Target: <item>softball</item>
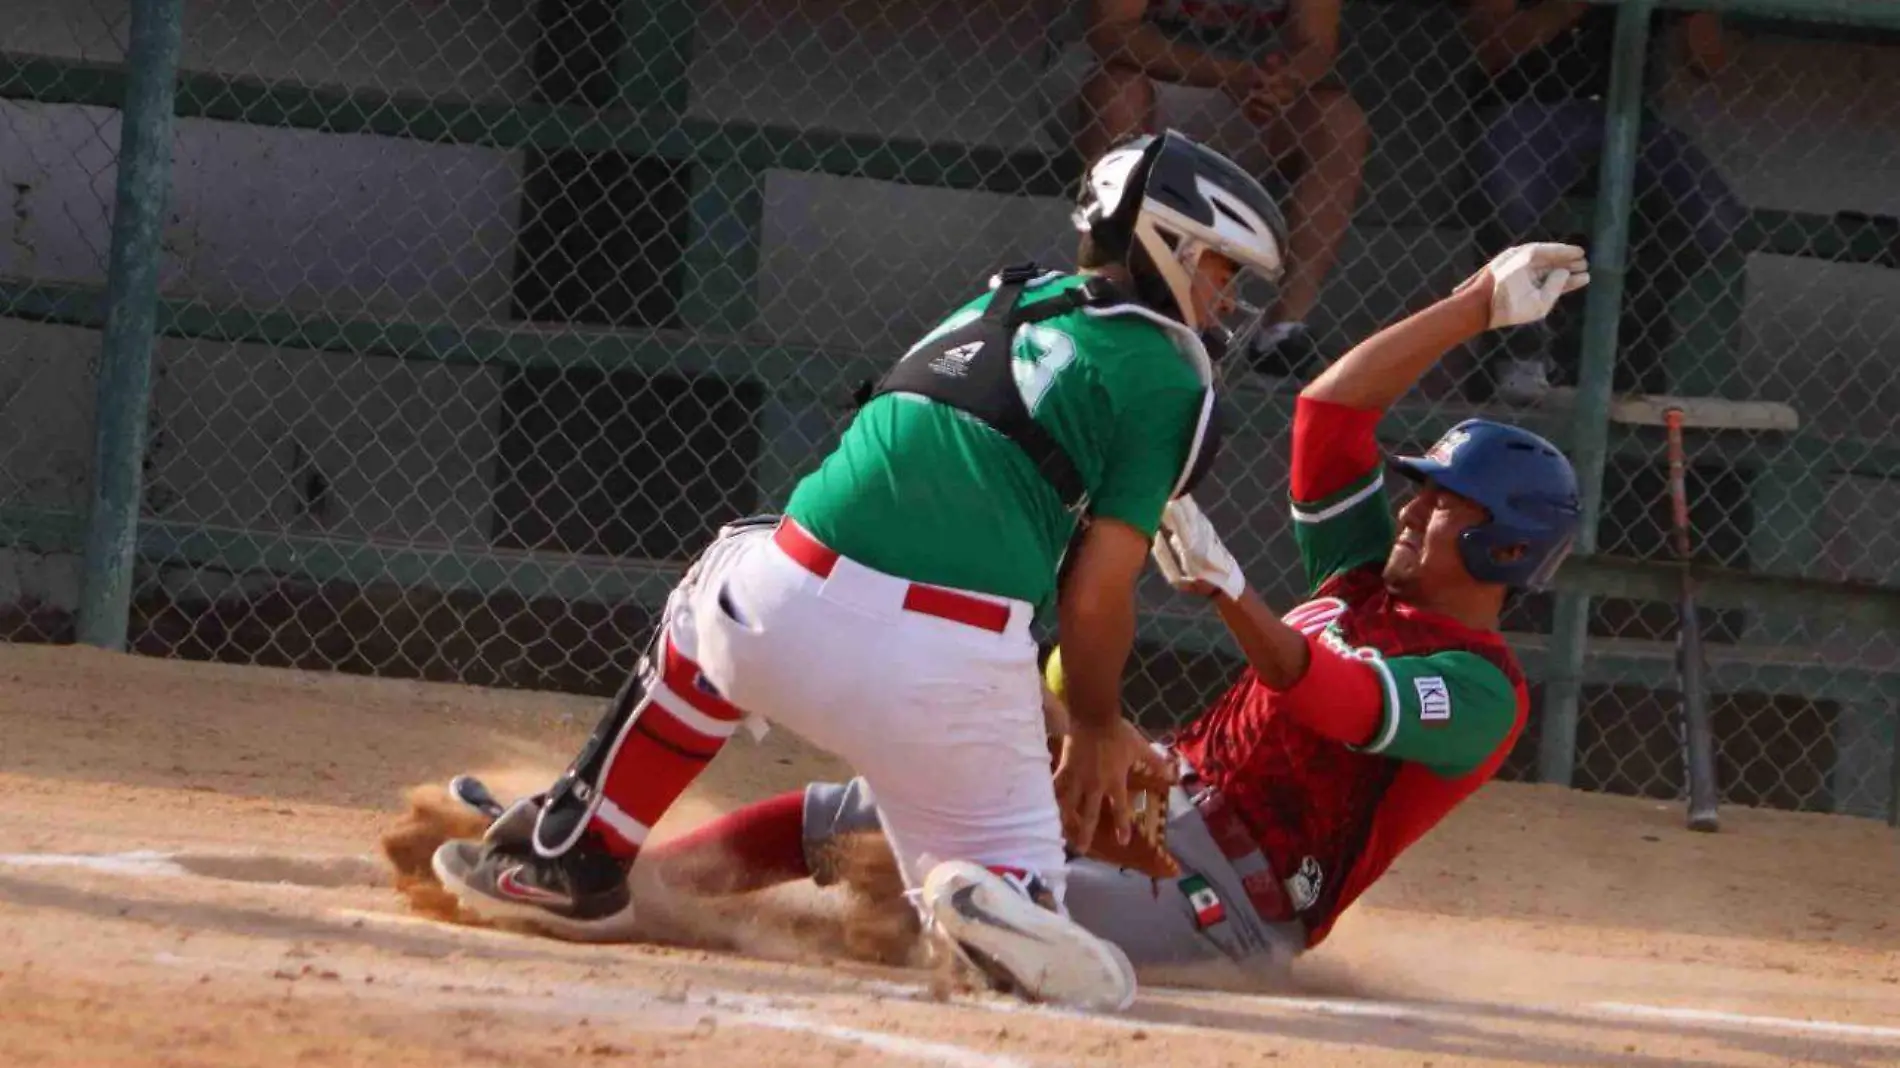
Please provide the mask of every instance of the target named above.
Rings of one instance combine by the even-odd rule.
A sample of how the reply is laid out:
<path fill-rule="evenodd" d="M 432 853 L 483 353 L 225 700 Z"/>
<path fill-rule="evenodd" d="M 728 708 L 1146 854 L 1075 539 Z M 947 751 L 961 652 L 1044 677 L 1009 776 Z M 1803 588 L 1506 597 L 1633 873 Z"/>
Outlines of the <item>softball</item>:
<path fill-rule="evenodd" d="M 1060 651 L 1059 647 L 1052 652 L 1045 665 L 1043 677 L 1045 687 L 1058 698 L 1066 701 L 1065 684 L 1060 656 Z"/>

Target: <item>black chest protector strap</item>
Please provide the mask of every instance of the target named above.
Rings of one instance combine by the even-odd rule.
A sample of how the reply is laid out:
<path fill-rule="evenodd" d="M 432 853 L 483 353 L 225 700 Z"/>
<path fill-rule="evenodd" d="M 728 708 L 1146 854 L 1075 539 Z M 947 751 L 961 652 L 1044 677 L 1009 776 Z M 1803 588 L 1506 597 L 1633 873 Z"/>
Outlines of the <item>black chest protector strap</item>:
<path fill-rule="evenodd" d="M 1014 335 L 1020 326 L 1065 314 L 1085 305 L 1114 302 L 1119 298 L 1099 278 L 1025 308 L 1019 305 L 1026 284 L 1041 273 L 1034 264 L 1009 267 L 1001 272 L 1000 283 L 981 316 L 915 349 L 895 365 L 870 393 L 872 397 L 893 393 L 913 393 L 970 413 L 1008 438 L 1024 452 L 1067 507 L 1083 505 L 1088 491 L 1080 472 L 1062 445 L 1032 417 L 1014 378 Z"/>
<path fill-rule="evenodd" d="M 1191 494 L 1211 471 L 1222 449 L 1227 414 L 1217 395 L 1210 389 L 1204 399 L 1204 413 L 1195 438 L 1190 442 L 1190 454 L 1174 492 L 1175 498 Z"/>

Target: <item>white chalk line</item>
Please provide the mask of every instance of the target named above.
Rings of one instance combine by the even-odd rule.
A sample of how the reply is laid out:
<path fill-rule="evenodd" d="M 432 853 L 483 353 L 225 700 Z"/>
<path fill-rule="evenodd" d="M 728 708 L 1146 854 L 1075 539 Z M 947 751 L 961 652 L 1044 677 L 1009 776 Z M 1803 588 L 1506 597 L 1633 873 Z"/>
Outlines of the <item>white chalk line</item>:
<path fill-rule="evenodd" d="M 1142 992 L 1204 999 L 1218 997 L 1225 1005 L 1237 1002 L 1303 1014 L 1438 1023 L 1463 1023 L 1544 1017 L 1588 1025 L 1625 1019 L 1651 1019 L 1715 1030 L 1777 1031 L 1828 1037 L 1900 1040 L 1900 1027 L 1745 1014 L 1714 1010 L 1598 1001 L 1583 1007 L 1503 1003 L 1402 1002 L 1232 993 L 1218 990 L 1146 985 Z M 1201 1024 L 1149 1019 L 1138 1016 L 1107 1016 L 996 997 L 983 997 L 958 1002 L 987 1012 L 1062 1018 L 1126 1030 L 1201 1035 L 1234 1035 L 1233 1029 Z M 861 984 L 860 989 L 887 996 L 920 999 L 928 997 L 922 988 L 874 981 Z"/>
<path fill-rule="evenodd" d="M 191 870 L 184 861 L 273 862 L 294 865 L 321 865 L 347 862 L 381 867 L 383 861 L 371 855 L 267 853 L 254 851 L 136 851 L 96 854 L 40 853 L 0 854 L 0 867 L 32 868 L 37 867 L 65 867 L 111 874 L 153 877 L 199 877 L 267 885 L 273 882 L 294 884 L 295 880 L 228 879 Z"/>
<path fill-rule="evenodd" d="M 1215 996 L 1228 1005 L 1237 1002 L 1302 1014 L 1438 1023 L 1462 1023 L 1543 1017 L 1591 1024 L 1622 1019 L 1649 1019 L 1699 1027 L 1706 1030 L 1776 1031 L 1828 1037 L 1900 1040 L 1900 1027 L 1747 1014 L 1694 1008 L 1599 1002 L 1579 1007 L 1517 1003 L 1412 1002 L 1262 995 L 1146 984 L 1142 992 L 1205 999 Z M 989 1012 L 1059 1017 L 1135 1031 L 1158 1031 L 1188 1034 L 1234 1034 L 1231 1029 L 1207 1025 L 1124 1016 L 1108 1016 L 999 998 L 981 998 L 960 1003 Z M 869 983 L 863 989 L 893 997 L 922 997 L 922 990 L 893 983 Z"/>
<path fill-rule="evenodd" d="M 1535 1004 L 1425 1003 L 1221 994 L 1217 995 L 1288 1010 L 1322 1014 L 1440 1022 L 1466 1022 L 1478 1017 L 1495 1019 L 1501 1015 L 1534 1015 L 1594 1023 L 1617 1018 L 1661 1020 L 1675 1023 L 1701 1025 L 1709 1029 L 1735 1029 L 1777 1031 L 1837 1037 L 1900 1039 L 1900 1027 L 1793 1018 L 1681 1007 L 1597 1001 L 1581 1007 Z M 1216 992 L 1183 988 L 1147 987 L 1152 992 L 1204 997 Z"/>
<path fill-rule="evenodd" d="M 959 1046 L 831 1023 L 770 1007 L 764 999 L 731 993 L 686 996 L 681 1003 L 705 1008 L 736 1023 L 802 1033 L 853 1043 L 869 1049 L 956 1068 L 1028 1068 L 1027 1061 Z M 174 859 L 182 854 L 143 850 L 112 854 L 0 854 L 0 867 L 27 868 L 74 868 L 137 878 L 185 878 L 195 875 Z M 331 909 L 331 913 L 347 919 L 380 924 L 442 928 L 444 924 L 416 917 L 354 909 Z M 567 996 L 574 999 L 576 989 L 588 991 L 590 1001 L 604 996 L 617 1003 L 605 1007 L 627 1009 L 631 1003 L 643 1000 L 651 1007 L 663 1004 L 660 998 L 589 988 L 569 989 Z M 186 958 L 161 952 L 156 959 L 166 964 L 244 969 L 233 962 Z M 477 928 L 458 928 L 458 933 L 507 940 L 530 937 Z M 250 883 L 280 889 L 304 889 L 293 883 Z M 232 854 L 248 858 L 256 854 Z"/>
<path fill-rule="evenodd" d="M 1774 1031 L 1832 1037 L 1900 1040 L 1900 1027 L 1752 1014 L 1698 1008 L 1598 1001 L 1585 1006 L 1491 1005 L 1292 997 L 1254 994 L 1233 994 L 1186 988 L 1148 986 L 1149 992 L 1191 997 L 1217 996 L 1286 1011 L 1314 1014 L 1439 1022 L 1467 1022 L 1475 1017 L 1494 1018 L 1501 1014 L 1528 1013 L 1587 1022 L 1620 1019 L 1642 1019 L 1720 1029 Z M 135 877 L 187 877 L 193 874 L 175 861 L 179 853 L 143 850 L 109 854 L 0 854 L 0 867 L 76 867 Z M 999 999 L 982 998 L 959 1002 L 985 1011 L 1062 1016 L 1133 1030 L 1160 1030 L 1190 1033 L 1228 1033 L 1222 1029 L 1200 1025 L 1083 1013 Z M 438 922 L 397 914 L 345 909 L 330 911 L 346 917 L 380 923 L 441 927 Z M 923 988 L 876 982 L 867 987 L 894 997 L 924 997 Z M 474 928 L 459 929 L 478 936 L 517 939 L 526 936 Z M 1002 1063 L 983 1053 L 983 1064 Z M 803 1021 L 813 1027 L 834 1027 L 811 1020 Z"/>
<path fill-rule="evenodd" d="M 185 877 L 192 874 L 172 859 L 176 854 L 151 851 L 135 851 L 115 854 L 0 854 L 0 866 L 20 868 L 51 867 L 77 868 L 111 874 L 160 878 Z"/>
<path fill-rule="evenodd" d="M 1821 1020 L 1801 1020 L 1789 1018 L 1757 1016 L 1723 1011 L 1610 1002 L 1597 1002 L 1590 1007 L 1607 1015 L 1735 1027 L 1747 1029 L 1789 1030 L 1846 1037 L 1900 1039 L 1900 1027 L 1860 1024 Z"/>
<path fill-rule="evenodd" d="M 1003 1054 L 976 1050 L 955 1044 L 908 1037 L 887 1032 L 832 1023 L 779 1007 L 775 1002 L 785 1000 L 727 991 L 683 992 L 669 996 L 631 988 L 565 983 L 530 985 L 484 981 L 465 990 L 445 990 L 433 984 L 426 990 L 415 981 L 379 975 L 379 989 L 398 988 L 431 1000 L 500 1000 L 511 1011 L 528 1011 L 567 1016 L 614 1019 L 638 1012 L 685 1014 L 733 1025 L 759 1027 L 832 1039 L 949 1068 L 1032 1068 L 1031 1062 Z M 152 955 L 155 964 L 188 969 L 254 973 L 257 968 L 226 959 L 188 956 L 162 951 Z"/>
<path fill-rule="evenodd" d="M 427 929 L 439 934 L 452 934 L 459 938 L 485 939 L 517 946 L 526 943 L 545 946 L 552 940 L 536 935 L 518 932 L 502 928 L 480 927 L 409 914 L 340 907 L 327 909 L 327 914 L 342 919 L 381 926 Z M 555 945 L 585 945 L 555 941 Z"/>

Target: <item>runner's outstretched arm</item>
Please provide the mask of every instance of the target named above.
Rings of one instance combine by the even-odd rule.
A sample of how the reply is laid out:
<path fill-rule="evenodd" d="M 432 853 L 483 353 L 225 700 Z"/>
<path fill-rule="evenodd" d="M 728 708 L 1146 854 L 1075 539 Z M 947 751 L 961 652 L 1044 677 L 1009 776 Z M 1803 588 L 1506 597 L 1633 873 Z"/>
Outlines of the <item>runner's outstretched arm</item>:
<path fill-rule="evenodd" d="M 1492 328 L 1542 320 L 1560 295 L 1582 287 L 1589 279 L 1583 250 L 1575 246 L 1551 243 L 1518 246 L 1498 256 L 1447 297 L 1366 339 L 1332 364 L 1302 391 L 1302 396 L 1363 410 L 1386 410 L 1450 350 Z"/>

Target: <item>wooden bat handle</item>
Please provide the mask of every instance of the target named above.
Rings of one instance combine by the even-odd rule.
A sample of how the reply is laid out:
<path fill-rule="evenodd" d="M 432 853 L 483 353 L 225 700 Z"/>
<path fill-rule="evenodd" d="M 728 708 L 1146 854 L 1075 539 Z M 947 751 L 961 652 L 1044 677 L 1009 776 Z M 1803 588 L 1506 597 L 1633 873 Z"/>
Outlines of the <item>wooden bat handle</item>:
<path fill-rule="evenodd" d="M 1691 553 L 1688 504 L 1686 490 L 1686 463 L 1683 436 L 1683 411 L 1679 408 L 1669 408 L 1664 414 L 1668 445 L 1668 473 L 1672 512 L 1672 538 L 1677 558 L 1687 561 Z"/>

